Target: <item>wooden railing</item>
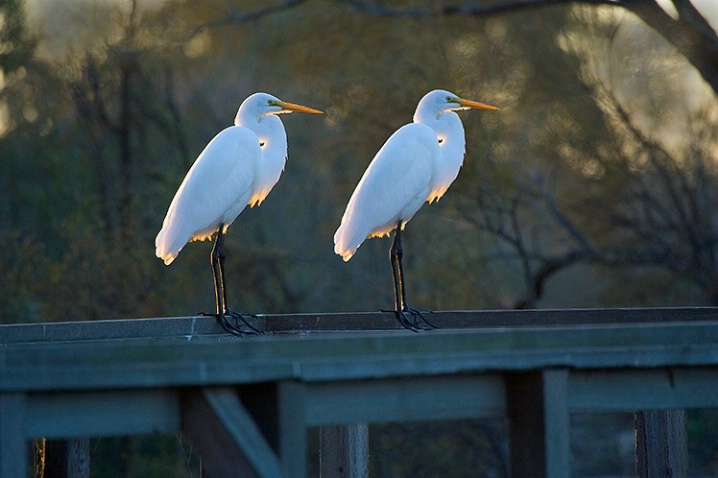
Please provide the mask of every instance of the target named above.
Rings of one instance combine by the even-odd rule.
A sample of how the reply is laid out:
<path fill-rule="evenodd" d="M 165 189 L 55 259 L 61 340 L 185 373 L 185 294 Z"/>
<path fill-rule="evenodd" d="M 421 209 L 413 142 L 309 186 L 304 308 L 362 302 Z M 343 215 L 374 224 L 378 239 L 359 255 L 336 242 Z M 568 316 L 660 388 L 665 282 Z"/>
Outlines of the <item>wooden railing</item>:
<path fill-rule="evenodd" d="M 27 476 L 28 441 L 42 436 L 50 439 L 181 431 L 192 442 L 212 478 L 241 476 L 300 478 L 306 476 L 307 427 L 326 427 L 353 432 L 367 423 L 505 416 L 508 420 L 511 476 L 570 477 L 569 417 L 572 412 L 658 410 L 718 407 L 718 308 L 670 308 L 666 309 L 628 309 L 434 312 L 430 318 L 439 329 L 418 333 L 398 329 L 391 313 L 259 315 L 255 324 L 265 335 L 239 338 L 224 334 L 210 317 L 194 317 L 0 326 L 0 478 Z"/>

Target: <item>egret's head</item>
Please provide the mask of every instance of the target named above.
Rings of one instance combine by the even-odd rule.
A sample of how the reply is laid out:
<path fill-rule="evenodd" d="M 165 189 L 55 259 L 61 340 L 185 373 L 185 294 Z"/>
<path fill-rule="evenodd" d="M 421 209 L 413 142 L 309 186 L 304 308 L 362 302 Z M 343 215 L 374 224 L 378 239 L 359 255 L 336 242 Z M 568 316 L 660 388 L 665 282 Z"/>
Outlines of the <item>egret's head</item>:
<path fill-rule="evenodd" d="M 293 112 L 293 111 L 307 113 L 318 114 L 322 114 L 323 112 L 312 108 L 282 101 L 274 96 L 263 92 L 258 92 L 248 97 L 240 106 L 235 123 L 242 118 L 253 118 L 257 120 L 267 115 L 274 115 Z"/>
<path fill-rule="evenodd" d="M 450 111 L 462 110 L 471 108 L 493 110 L 499 110 L 499 108 L 472 100 L 464 99 L 452 93 L 445 90 L 433 90 L 425 95 L 420 101 L 417 107 L 417 113 L 421 110 L 430 111 L 436 115 Z"/>

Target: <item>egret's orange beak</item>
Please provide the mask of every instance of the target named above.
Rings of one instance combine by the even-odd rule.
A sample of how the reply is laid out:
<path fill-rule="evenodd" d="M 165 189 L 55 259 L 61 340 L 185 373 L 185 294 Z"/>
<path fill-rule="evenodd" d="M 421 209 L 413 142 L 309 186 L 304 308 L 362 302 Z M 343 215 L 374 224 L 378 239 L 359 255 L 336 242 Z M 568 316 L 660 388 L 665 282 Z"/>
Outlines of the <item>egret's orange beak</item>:
<path fill-rule="evenodd" d="M 500 110 L 500 108 L 482 103 L 475 101 L 461 98 L 457 98 L 457 101 L 461 106 L 470 108 L 490 110 Z"/>
<path fill-rule="evenodd" d="M 323 111 L 300 105 L 281 101 L 278 104 L 285 110 L 296 112 L 316 114 L 323 114 Z"/>

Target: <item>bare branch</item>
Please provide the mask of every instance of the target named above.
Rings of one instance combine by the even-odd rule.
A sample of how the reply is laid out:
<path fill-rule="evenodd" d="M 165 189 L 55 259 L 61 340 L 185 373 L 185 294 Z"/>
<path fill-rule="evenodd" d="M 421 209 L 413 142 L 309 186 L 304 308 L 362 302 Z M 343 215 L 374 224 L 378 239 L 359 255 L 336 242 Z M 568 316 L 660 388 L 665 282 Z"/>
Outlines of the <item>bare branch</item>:
<path fill-rule="evenodd" d="M 190 37 L 195 36 L 207 30 L 213 29 L 230 25 L 245 23 L 258 20 L 263 17 L 267 16 L 287 10 L 307 1 L 305 0 L 285 0 L 284 2 L 269 6 L 259 8 L 249 11 L 244 11 L 232 6 L 228 8 L 224 16 L 198 26 L 191 32 Z"/>
<path fill-rule="evenodd" d="M 377 16 L 414 17 L 420 17 L 431 14 L 489 16 L 515 12 L 530 9 L 549 6 L 573 4 L 577 3 L 595 5 L 621 6 L 621 0 L 526 0 L 489 5 L 443 5 L 436 7 L 393 7 L 381 4 L 377 4 L 367 0 L 338 0 L 341 2 L 350 5 L 358 11 Z"/>

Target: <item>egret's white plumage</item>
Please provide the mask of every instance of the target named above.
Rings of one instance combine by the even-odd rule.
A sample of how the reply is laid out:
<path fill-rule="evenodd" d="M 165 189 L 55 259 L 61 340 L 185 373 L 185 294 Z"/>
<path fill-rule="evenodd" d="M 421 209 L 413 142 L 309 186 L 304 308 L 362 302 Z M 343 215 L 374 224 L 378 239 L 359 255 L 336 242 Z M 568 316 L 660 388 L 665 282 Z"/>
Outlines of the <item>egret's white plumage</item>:
<path fill-rule="evenodd" d="M 239 108 L 233 126 L 226 128 L 213 138 L 198 157 L 184 179 L 170 205 L 162 226 L 155 240 L 156 255 L 168 265 L 176 258 L 185 244 L 192 241 L 210 239 L 222 225 L 224 233 L 247 205 L 252 206 L 260 204 L 266 197 L 277 182 L 284 168 L 287 155 L 287 140 L 284 128 L 278 114 L 294 111 L 309 113 L 322 113 L 317 110 L 284 102 L 267 93 L 255 93 L 247 98 Z"/>
<path fill-rule="evenodd" d="M 390 137 L 375 156 L 352 194 L 338 229 L 334 236 L 335 252 L 347 262 L 366 238 L 388 235 L 399 225 L 403 228 L 425 202 L 431 202 L 440 199 L 457 176 L 462 165 L 465 152 L 465 140 L 464 131 L 460 118 L 454 111 L 471 108 L 495 110 L 499 108 L 460 98 L 445 90 L 434 90 L 425 95 L 418 104 L 412 123 L 403 126 Z"/>
<path fill-rule="evenodd" d="M 277 182 L 284 168 L 287 155 L 287 137 L 281 121 L 277 115 L 294 111 L 308 113 L 323 113 L 314 109 L 282 101 L 267 93 L 256 93 L 246 98 L 239 108 L 233 126 L 226 128 L 213 138 L 198 157 L 183 180 L 170 205 L 161 229 L 155 239 L 156 255 L 168 265 L 176 258 L 186 243 L 216 237 L 210 258 L 214 280 L 217 321 L 227 332 L 238 335 L 260 333 L 244 317 L 248 315 L 232 311 L 227 303 L 227 290 L 224 267 L 224 233 L 246 206 L 255 206 L 263 201 Z M 227 317 L 235 319 L 233 324 Z"/>

